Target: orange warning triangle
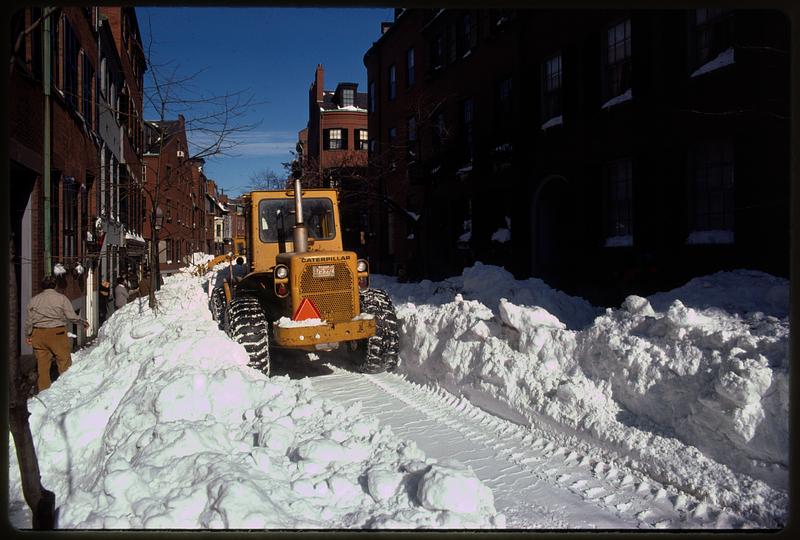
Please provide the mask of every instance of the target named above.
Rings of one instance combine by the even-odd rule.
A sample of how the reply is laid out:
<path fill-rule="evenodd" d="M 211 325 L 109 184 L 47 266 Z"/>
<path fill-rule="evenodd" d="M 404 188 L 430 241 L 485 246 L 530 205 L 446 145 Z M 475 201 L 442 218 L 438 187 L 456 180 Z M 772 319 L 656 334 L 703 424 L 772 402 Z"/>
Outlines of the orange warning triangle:
<path fill-rule="evenodd" d="M 314 318 L 321 319 L 321 315 L 316 307 L 308 298 L 304 298 L 301 302 L 297 310 L 293 316 L 291 320 L 298 321 L 305 320 Z"/>

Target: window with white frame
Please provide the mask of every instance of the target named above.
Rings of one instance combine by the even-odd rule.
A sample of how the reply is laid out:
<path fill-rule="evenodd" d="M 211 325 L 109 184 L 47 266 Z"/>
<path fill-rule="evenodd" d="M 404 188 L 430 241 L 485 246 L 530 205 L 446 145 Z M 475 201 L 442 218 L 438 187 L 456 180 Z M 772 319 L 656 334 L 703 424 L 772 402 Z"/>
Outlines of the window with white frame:
<path fill-rule="evenodd" d="M 364 129 L 355 129 L 355 137 L 358 150 L 368 150 L 369 139 L 368 138 L 368 130 Z"/>
<path fill-rule="evenodd" d="M 606 163 L 603 172 L 605 222 L 604 226 L 606 239 L 605 246 L 619 246 L 632 245 L 633 240 L 632 201 L 632 163 L 630 158 L 623 158 Z"/>
<path fill-rule="evenodd" d="M 345 148 L 343 137 L 344 130 L 340 128 L 332 128 L 323 130 L 323 150 L 339 150 Z"/>
<path fill-rule="evenodd" d="M 354 90 L 351 88 L 343 88 L 341 94 L 342 98 L 342 102 L 341 104 L 343 107 L 352 106 L 354 105 Z"/>
<path fill-rule="evenodd" d="M 562 67 L 561 55 L 557 54 L 545 60 L 542 69 L 542 121 L 545 122 L 553 118 L 560 116 L 562 112 L 561 107 Z"/>
<path fill-rule="evenodd" d="M 607 39 L 605 61 L 605 82 L 604 95 L 607 100 L 623 94 L 631 87 L 631 22 L 629 18 L 610 27 L 606 34 Z"/>

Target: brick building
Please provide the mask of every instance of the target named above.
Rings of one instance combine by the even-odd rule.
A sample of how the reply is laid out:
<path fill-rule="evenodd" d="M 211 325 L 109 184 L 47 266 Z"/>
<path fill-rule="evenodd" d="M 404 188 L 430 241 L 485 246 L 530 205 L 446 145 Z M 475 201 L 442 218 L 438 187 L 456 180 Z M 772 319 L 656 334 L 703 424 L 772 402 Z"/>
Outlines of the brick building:
<path fill-rule="evenodd" d="M 129 111 L 141 109 L 141 75 L 145 69 L 134 8 L 65 7 L 54 10 L 33 7 L 16 11 L 11 20 L 12 42 L 21 45 L 11 53 L 14 60 L 9 82 L 10 100 L 9 136 L 11 229 L 16 251 L 15 267 L 20 319 L 24 320 L 30 296 L 38 293 L 42 276 L 56 272 L 63 290 L 77 311 L 91 322 L 87 336 L 95 334 L 99 325 L 97 286 L 102 278 L 112 279 L 127 268 L 124 252 L 126 236 L 137 237 L 141 227 L 135 211 L 120 213 L 120 175 L 134 183 L 138 177 L 136 133 L 140 133 L 140 119 Z M 133 52 L 125 55 L 114 36 L 126 40 Z M 19 328 L 22 354 L 30 354 Z M 85 338 L 81 328 L 75 327 L 79 345 Z M 111 125 L 117 125 L 117 133 L 110 137 Z M 119 130 L 120 122 L 125 122 L 129 129 Z M 137 204 L 127 199 L 128 210 Z"/>
<path fill-rule="evenodd" d="M 358 92 L 358 83 L 340 82 L 333 91 L 324 89 L 324 68 L 319 64 L 315 71 L 315 76 L 309 90 L 309 116 L 307 127 L 300 131 L 297 156 L 304 186 L 317 186 L 334 187 L 340 190 L 340 212 L 345 246 L 349 249 L 362 250 L 361 225 L 367 210 L 361 197 L 367 170 L 367 147 L 368 135 L 367 128 L 366 93 Z"/>
<path fill-rule="evenodd" d="M 160 272 L 170 273 L 187 264 L 192 253 L 205 250 L 205 242 L 201 243 L 198 227 L 198 209 L 205 193 L 200 190 L 205 186 L 201 160 L 190 158 L 184 117 L 180 114 L 177 120 L 163 121 L 149 121 L 145 122 L 147 150 L 144 156 L 146 182 L 144 190 L 147 196 L 148 205 L 145 211 L 149 219 L 145 229 L 148 238 L 154 238 L 153 227 L 156 216 L 161 216 L 161 227 L 158 231 L 157 247 Z"/>
<path fill-rule="evenodd" d="M 504 265 L 520 277 L 537 276 L 564 290 L 600 302 L 617 302 L 629 292 L 646 293 L 679 285 L 691 277 L 724 269 L 753 268 L 788 277 L 789 217 L 789 20 L 778 12 L 713 9 L 656 11 L 460 10 L 399 10 L 367 53 L 370 165 L 373 189 L 399 205 L 374 204 L 370 216 L 372 270 L 393 274 L 402 266 L 418 276 L 437 278 L 455 274 L 475 260 Z"/>

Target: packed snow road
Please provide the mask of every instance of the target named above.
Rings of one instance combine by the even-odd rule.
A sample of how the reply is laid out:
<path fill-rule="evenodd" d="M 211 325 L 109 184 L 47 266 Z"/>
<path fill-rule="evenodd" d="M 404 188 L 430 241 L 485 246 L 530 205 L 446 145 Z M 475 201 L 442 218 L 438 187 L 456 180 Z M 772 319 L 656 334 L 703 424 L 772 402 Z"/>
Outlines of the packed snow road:
<path fill-rule="evenodd" d="M 347 370 L 335 363 L 317 367 L 303 367 L 304 362 L 281 368 L 294 371 L 294 376 L 310 375 L 311 385 L 316 392 L 346 407 L 359 403 L 363 414 L 372 415 L 400 436 L 411 440 L 430 457 L 441 460 L 453 459 L 469 467 L 492 490 L 496 509 L 505 516 L 507 529 L 536 529 L 719 528 L 740 527 L 744 521 L 729 513 L 692 500 L 670 488 L 605 459 L 601 450 L 577 451 L 535 426 L 523 426 L 488 413 L 474 406 L 466 399 L 456 397 L 439 388 L 427 388 L 408 381 L 405 377 L 390 373 L 366 375 Z M 292 363 L 277 361 L 278 367 Z"/>

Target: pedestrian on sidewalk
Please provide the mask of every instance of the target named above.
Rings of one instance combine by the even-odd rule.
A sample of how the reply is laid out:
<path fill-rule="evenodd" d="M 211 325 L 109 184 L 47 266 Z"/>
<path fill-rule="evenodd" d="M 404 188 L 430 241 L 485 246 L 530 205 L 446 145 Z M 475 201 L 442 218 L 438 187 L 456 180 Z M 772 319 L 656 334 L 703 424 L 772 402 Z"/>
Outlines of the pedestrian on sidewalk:
<path fill-rule="evenodd" d="M 39 393 L 51 386 L 50 367 L 54 357 L 56 361 L 59 375 L 64 373 L 71 365 L 71 341 L 67 334 L 67 324 L 71 322 L 76 323 L 82 323 L 85 329 L 89 327 L 89 323 L 76 314 L 69 299 L 63 294 L 55 290 L 56 286 L 56 277 L 51 275 L 43 279 L 41 285 L 44 290 L 32 298 L 29 304 L 27 317 L 25 323 L 26 342 L 33 348 L 37 363 L 38 378 L 37 383 Z"/>
<path fill-rule="evenodd" d="M 117 284 L 114 290 L 114 294 L 115 308 L 119 309 L 128 303 L 131 292 L 135 291 L 129 291 L 126 285 L 126 281 L 125 277 L 121 276 L 117 278 Z"/>
<path fill-rule="evenodd" d="M 99 304 L 100 325 L 102 325 L 108 318 L 113 311 L 113 297 L 110 282 L 104 278 L 100 285 L 99 290 L 100 300 Z"/>
<path fill-rule="evenodd" d="M 145 268 L 143 271 L 142 279 L 139 281 L 138 294 L 139 300 L 138 299 L 140 313 L 142 312 L 143 304 L 146 300 L 152 309 L 153 306 L 151 301 L 150 303 L 151 280 L 151 275 L 149 269 Z"/>

